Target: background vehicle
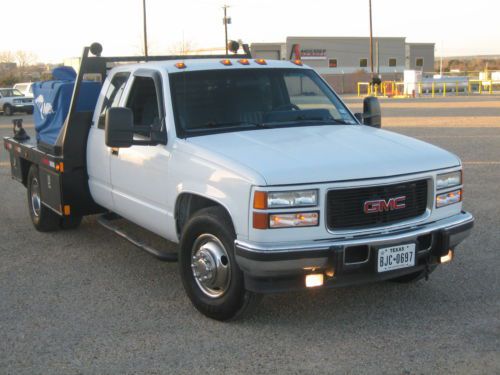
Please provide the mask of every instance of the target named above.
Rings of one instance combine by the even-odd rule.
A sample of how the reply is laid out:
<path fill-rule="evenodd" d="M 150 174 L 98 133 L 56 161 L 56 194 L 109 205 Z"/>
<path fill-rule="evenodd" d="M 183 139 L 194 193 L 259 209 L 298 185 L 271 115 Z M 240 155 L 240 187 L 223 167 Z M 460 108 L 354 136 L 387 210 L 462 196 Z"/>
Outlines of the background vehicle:
<path fill-rule="evenodd" d="M 29 114 L 33 114 L 33 99 L 25 97 L 20 91 L 16 89 L 6 88 L 0 88 L 0 109 L 3 113 L 5 115 L 9 116 L 17 112 L 21 112 Z"/>
<path fill-rule="evenodd" d="M 25 82 L 23 83 L 18 83 L 13 86 L 13 88 L 19 90 L 25 97 L 29 98 L 33 98 L 33 82 Z"/>
<path fill-rule="evenodd" d="M 26 185 L 30 215 L 35 228 L 42 231 L 77 227 L 83 215 L 105 213 L 98 219 L 103 225 L 164 260 L 178 260 L 183 285 L 194 306 L 204 314 L 219 321 L 234 318 L 256 305 L 263 293 L 348 285 L 382 280 L 413 281 L 428 276 L 437 265 L 451 260 L 456 246 L 469 234 L 474 220 L 471 214 L 462 211 L 462 170 L 459 158 L 435 146 L 380 129 L 381 115 L 377 98 L 365 98 L 363 114 L 353 115 L 333 91 L 314 71 L 299 61 L 269 61 L 242 56 L 186 59 L 178 56 L 149 57 L 150 63 L 118 66 L 108 72 L 107 64 L 146 59 L 90 57 L 86 46 L 68 110 L 56 138 L 45 123 L 38 124 L 38 143 L 20 142 L 8 137 L 4 142 L 11 157 L 12 176 Z M 178 254 L 168 254 L 149 246 L 113 224 L 121 216 L 168 240 L 179 243 Z M 94 94 L 94 87 L 82 79 L 89 73 L 107 77 L 98 96 Z M 50 114 L 54 106 L 41 100 L 34 117 Z M 92 49 L 99 56 L 102 47 L 93 44 Z"/>

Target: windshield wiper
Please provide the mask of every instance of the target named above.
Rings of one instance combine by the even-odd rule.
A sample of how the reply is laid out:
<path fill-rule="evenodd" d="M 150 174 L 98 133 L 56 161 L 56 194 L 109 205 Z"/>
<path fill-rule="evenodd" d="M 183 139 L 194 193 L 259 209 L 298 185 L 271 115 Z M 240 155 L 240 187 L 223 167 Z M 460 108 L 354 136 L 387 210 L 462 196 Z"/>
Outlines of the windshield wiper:
<path fill-rule="evenodd" d="M 295 118 L 297 119 L 293 119 L 286 121 L 279 121 L 267 123 L 268 124 L 277 125 L 281 124 L 286 125 L 299 125 L 304 123 L 308 123 L 320 125 L 352 125 L 342 120 L 333 119 L 325 119 L 303 118 Z"/>
<path fill-rule="evenodd" d="M 246 121 L 238 121 L 222 122 L 208 121 L 204 126 L 205 130 L 207 128 L 223 128 L 244 127 L 251 127 L 264 128 L 267 126 L 263 123 L 259 123 Z M 203 129 L 203 127 L 199 128 L 196 129 Z"/>

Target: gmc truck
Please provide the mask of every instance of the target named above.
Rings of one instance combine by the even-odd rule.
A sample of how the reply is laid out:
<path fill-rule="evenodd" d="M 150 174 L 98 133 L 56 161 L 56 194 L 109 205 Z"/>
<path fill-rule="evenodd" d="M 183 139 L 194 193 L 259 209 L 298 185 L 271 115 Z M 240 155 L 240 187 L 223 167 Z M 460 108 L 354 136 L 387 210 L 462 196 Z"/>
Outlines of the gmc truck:
<path fill-rule="evenodd" d="M 34 228 L 40 231 L 77 228 L 83 216 L 99 214 L 99 223 L 163 260 L 178 261 L 183 287 L 195 307 L 208 317 L 225 321 L 251 311 L 265 293 L 327 288 L 387 280 L 410 282 L 426 278 L 439 265 L 452 260 L 457 245 L 469 235 L 475 218 L 462 209 L 463 176 L 460 158 L 440 148 L 381 128 L 381 113 L 377 98 L 364 98 L 363 113 L 353 114 L 326 82 L 313 70 L 299 60 L 277 61 L 254 59 L 248 54 L 229 56 L 102 57 L 100 44 L 85 48 L 67 112 L 53 144 L 44 141 L 42 127 L 35 141 L 16 136 L 3 139 L 10 156 L 12 177 L 26 186 L 28 209 Z M 121 217 L 179 246 L 174 254 L 160 250 L 114 224 Z M 102 76 L 102 85 L 89 110 L 79 110 L 88 74 Z M 35 111 L 48 116 L 55 107 L 48 107 L 35 84 Z"/>

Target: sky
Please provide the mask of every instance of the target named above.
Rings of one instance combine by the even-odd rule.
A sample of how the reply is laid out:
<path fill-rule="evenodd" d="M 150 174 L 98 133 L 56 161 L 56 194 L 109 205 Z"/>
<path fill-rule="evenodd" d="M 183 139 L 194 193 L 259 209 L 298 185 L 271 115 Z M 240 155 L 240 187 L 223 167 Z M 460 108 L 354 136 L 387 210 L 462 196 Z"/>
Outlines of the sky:
<path fill-rule="evenodd" d="M 79 56 L 83 47 L 97 40 L 104 46 L 103 55 L 121 55 L 140 54 L 142 50 L 142 0 L 19 0 L 9 2 L 9 16 L 2 16 L 2 30 L 10 30 L 0 38 L 0 51 L 13 50 L 23 50 L 35 53 L 40 62 L 60 62 L 65 58 Z M 500 0 L 373 0 L 373 36 L 405 36 L 409 42 L 436 42 L 436 56 L 491 54 L 500 55 Z M 229 39 L 242 39 L 245 43 L 260 42 L 284 42 L 287 36 L 369 36 L 367 0 L 225 0 L 229 6 L 228 13 L 232 20 L 229 30 Z M 179 45 L 183 40 L 197 48 L 224 47 L 224 34 L 222 8 L 223 0 L 146 0 L 148 19 L 148 38 L 150 54 L 168 54 L 175 45 Z"/>

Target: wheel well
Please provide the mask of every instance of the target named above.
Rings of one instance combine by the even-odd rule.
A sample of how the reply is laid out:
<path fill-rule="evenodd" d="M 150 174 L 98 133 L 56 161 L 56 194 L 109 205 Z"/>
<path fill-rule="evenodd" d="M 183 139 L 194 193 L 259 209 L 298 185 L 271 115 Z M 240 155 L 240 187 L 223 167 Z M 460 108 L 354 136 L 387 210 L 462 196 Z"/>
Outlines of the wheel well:
<path fill-rule="evenodd" d="M 32 163 L 26 159 L 20 158 L 20 164 L 22 176 L 22 182 L 25 187 L 27 186 L 27 180 L 29 171 Z"/>
<path fill-rule="evenodd" d="M 231 217 L 229 213 L 226 208 L 219 203 L 210 199 L 199 195 L 188 193 L 182 193 L 178 198 L 176 204 L 175 211 L 175 215 L 177 234 L 179 238 L 186 223 L 188 222 L 192 215 L 201 209 L 209 207 L 221 207 L 226 213 L 230 221 L 232 222 Z"/>

